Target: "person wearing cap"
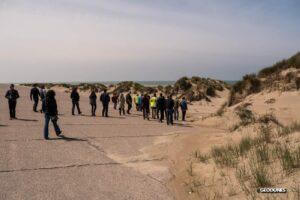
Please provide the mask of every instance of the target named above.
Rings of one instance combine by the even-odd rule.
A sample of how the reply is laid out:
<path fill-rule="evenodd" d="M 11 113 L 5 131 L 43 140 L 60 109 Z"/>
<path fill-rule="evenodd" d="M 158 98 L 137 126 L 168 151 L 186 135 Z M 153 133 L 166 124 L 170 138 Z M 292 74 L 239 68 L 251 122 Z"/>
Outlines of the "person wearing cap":
<path fill-rule="evenodd" d="M 39 101 L 40 93 L 37 87 L 37 84 L 34 84 L 33 87 L 30 92 L 30 98 L 31 102 L 32 100 L 34 101 L 33 110 L 34 112 L 38 112 L 37 109 L 37 108 Z"/>
<path fill-rule="evenodd" d="M 16 119 L 16 111 L 17 99 L 19 98 L 19 94 L 17 90 L 14 89 L 14 84 L 12 84 L 11 83 L 10 88 L 6 93 L 5 98 L 9 99 L 8 100 L 10 116 L 10 120 L 15 119 Z"/>

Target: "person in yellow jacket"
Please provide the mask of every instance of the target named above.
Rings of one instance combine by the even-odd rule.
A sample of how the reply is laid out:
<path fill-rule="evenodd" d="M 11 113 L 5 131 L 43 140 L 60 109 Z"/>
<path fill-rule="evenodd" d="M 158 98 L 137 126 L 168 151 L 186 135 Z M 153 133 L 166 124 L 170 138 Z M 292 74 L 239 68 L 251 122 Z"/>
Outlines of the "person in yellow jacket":
<path fill-rule="evenodd" d="M 152 119 L 156 119 L 157 113 L 157 98 L 155 93 L 153 97 L 151 97 L 150 101 L 150 105 L 152 112 Z"/>
<path fill-rule="evenodd" d="M 139 105 L 138 96 L 137 92 L 134 96 L 134 101 L 136 108 L 137 111 L 139 111 Z"/>

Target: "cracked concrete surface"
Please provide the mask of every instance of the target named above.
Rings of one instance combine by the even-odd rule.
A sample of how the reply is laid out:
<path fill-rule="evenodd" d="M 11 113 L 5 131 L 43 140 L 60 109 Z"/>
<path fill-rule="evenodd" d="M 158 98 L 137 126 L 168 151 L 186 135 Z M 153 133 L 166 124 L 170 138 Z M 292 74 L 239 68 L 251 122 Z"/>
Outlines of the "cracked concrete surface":
<path fill-rule="evenodd" d="M 111 118 L 105 118 L 99 117 L 102 107 L 98 101 L 97 117 L 93 118 L 88 116 L 90 111 L 88 97 L 82 94 L 80 103 L 84 116 L 71 116 L 71 105 L 69 94 L 57 91 L 57 98 L 60 115 L 59 123 L 66 137 L 61 139 L 56 137 L 51 126 L 50 133 L 51 140 L 47 141 L 43 139 L 43 114 L 32 112 L 32 104 L 29 99 L 29 88 L 17 86 L 21 97 L 18 102 L 17 109 L 17 116 L 20 120 L 9 121 L 7 101 L 3 97 L 9 85 L 0 85 L 0 200 L 32 199 L 79 200 L 85 199 L 118 200 L 145 200 L 149 199 L 162 200 L 174 199 L 166 187 L 169 174 L 164 157 L 151 157 L 143 155 L 142 149 L 153 144 L 154 140 L 175 136 L 191 129 L 191 127 L 180 124 L 170 127 L 155 121 L 144 121 L 138 112 L 134 112 L 132 116 L 119 117 L 117 112 L 111 108 Z"/>

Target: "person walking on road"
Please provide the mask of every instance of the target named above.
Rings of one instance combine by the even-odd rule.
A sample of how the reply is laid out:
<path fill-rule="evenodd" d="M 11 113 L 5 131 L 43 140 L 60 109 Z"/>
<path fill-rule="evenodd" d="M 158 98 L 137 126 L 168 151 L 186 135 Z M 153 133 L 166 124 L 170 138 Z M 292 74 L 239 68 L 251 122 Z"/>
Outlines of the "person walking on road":
<path fill-rule="evenodd" d="M 79 105 L 80 98 L 79 94 L 77 90 L 77 87 L 74 87 L 71 93 L 70 97 L 72 100 L 72 115 L 75 115 L 75 105 L 77 109 L 79 116 L 81 113 L 81 111 Z"/>
<path fill-rule="evenodd" d="M 96 116 L 97 102 L 97 97 L 96 93 L 95 88 L 92 88 L 91 93 L 89 97 L 91 108 L 91 114 L 92 116 Z"/>
<path fill-rule="evenodd" d="M 146 93 L 142 99 L 142 105 L 143 117 L 144 119 L 148 118 L 146 119 L 151 120 L 149 119 L 150 109 L 150 102 L 149 98 L 150 99 L 148 95 Z"/>
<path fill-rule="evenodd" d="M 179 105 L 180 103 L 178 98 L 176 96 L 176 99 L 174 101 L 174 120 L 177 120 L 178 122 L 179 116 Z"/>
<path fill-rule="evenodd" d="M 134 97 L 134 102 L 136 107 L 136 111 L 139 111 L 139 106 L 138 102 L 139 104 L 138 99 L 138 95 L 137 93 Z"/>
<path fill-rule="evenodd" d="M 8 100 L 9 109 L 10 115 L 10 120 L 15 119 L 16 119 L 16 111 L 17 99 L 19 98 L 19 94 L 17 90 L 14 89 L 14 84 L 11 84 L 10 86 L 10 90 L 7 91 L 5 96 Z"/>
<path fill-rule="evenodd" d="M 123 93 L 121 93 L 121 94 L 118 101 L 119 101 L 119 113 L 121 117 L 122 114 L 122 112 L 124 116 L 125 114 L 125 101 L 126 101 Z"/>
<path fill-rule="evenodd" d="M 141 93 L 138 97 L 138 105 L 139 111 L 142 111 L 142 104 L 143 94 Z"/>
<path fill-rule="evenodd" d="M 153 97 L 152 96 L 150 100 L 150 104 L 152 115 L 152 119 L 156 119 L 157 115 L 157 98 L 155 93 Z"/>
<path fill-rule="evenodd" d="M 174 100 L 172 99 L 172 95 L 169 95 L 167 100 L 166 101 L 166 105 L 167 121 L 167 125 L 171 124 L 172 126 L 173 124 L 173 120 L 174 104 Z"/>
<path fill-rule="evenodd" d="M 160 95 L 158 99 L 157 100 L 157 110 L 159 114 L 158 113 L 159 121 L 162 123 L 164 119 L 165 107 L 165 99 L 162 93 L 160 93 Z"/>
<path fill-rule="evenodd" d="M 106 88 L 103 93 L 102 93 L 100 97 L 100 101 L 102 102 L 103 107 L 102 112 L 102 116 L 108 117 L 108 111 L 110 99 L 109 93 L 108 95 Z"/>
<path fill-rule="evenodd" d="M 57 123 L 58 119 L 58 114 L 57 105 L 55 97 L 55 93 L 53 90 L 49 90 L 46 95 L 45 102 L 43 109 L 43 111 L 45 114 L 45 118 L 44 133 L 44 137 L 47 141 L 49 139 L 48 134 L 49 136 L 49 122 L 51 121 L 53 125 L 57 136 L 60 136 L 62 132 L 59 127 Z"/>
<path fill-rule="evenodd" d="M 183 97 L 181 102 L 180 105 L 182 113 L 182 121 L 185 121 L 186 113 L 188 109 L 187 103 L 185 97 Z"/>
<path fill-rule="evenodd" d="M 132 108 L 132 100 L 131 93 L 129 90 L 129 92 L 126 96 L 127 110 L 127 114 L 130 114 L 130 112 Z"/>
<path fill-rule="evenodd" d="M 46 93 L 45 86 L 43 85 L 40 86 L 40 92 L 39 90 L 40 94 L 40 98 L 42 103 L 42 107 L 40 111 L 42 114 L 43 112 L 43 108 L 45 103 Z"/>
<path fill-rule="evenodd" d="M 114 93 L 112 97 L 112 101 L 114 105 L 114 108 L 116 111 L 118 102 L 118 97 L 116 93 Z"/>
<path fill-rule="evenodd" d="M 39 101 L 40 93 L 37 87 L 37 84 L 34 84 L 32 90 L 31 88 L 30 97 L 31 102 L 32 100 L 34 101 L 33 110 L 34 112 L 38 112 L 37 109 L 37 108 Z"/>

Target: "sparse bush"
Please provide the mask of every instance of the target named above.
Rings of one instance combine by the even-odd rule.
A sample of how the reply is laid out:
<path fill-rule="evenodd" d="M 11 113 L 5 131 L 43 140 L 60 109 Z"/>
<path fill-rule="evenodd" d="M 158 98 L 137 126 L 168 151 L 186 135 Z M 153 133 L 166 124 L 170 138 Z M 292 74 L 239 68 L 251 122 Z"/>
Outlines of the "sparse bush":
<path fill-rule="evenodd" d="M 280 160 L 281 165 L 283 169 L 286 173 L 291 173 L 293 169 L 298 168 L 300 168 L 300 146 L 294 151 L 289 147 L 286 145 L 278 145 L 275 147 L 275 151 L 276 155 Z"/>
<path fill-rule="evenodd" d="M 214 88 L 210 86 L 206 89 L 206 95 L 213 97 L 217 96 L 216 95 L 216 92 Z"/>
<path fill-rule="evenodd" d="M 246 155 L 246 154 L 251 148 L 253 144 L 253 140 L 248 136 L 247 137 L 243 137 L 240 142 L 239 145 L 239 154 L 242 156 Z"/>
<path fill-rule="evenodd" d="M 198 160 L 203 163 L 207 163 L 207 162 L 209 158 L 209 156 L 205 154 L 203 154 L 199 151 L 195 151 L 194 153 L 194 157 Z"/>
<path fill-rule="evenodd" d="M 180 89 L 181 90 L 186 91 L 192 87 L 192 84 L 190 83 L 188 78 L 187 77 L 183 77 L 181 78 L 177 81 L 176 82 L 174 86 L 176 90 Z"/>
<path fill-rule="evenodd" d="M 227 105 L 227 102 L 223 103 L 219 109 L 217 111 L 215 115 L 218 116 L 223 116 L 224 113 Z"/>

